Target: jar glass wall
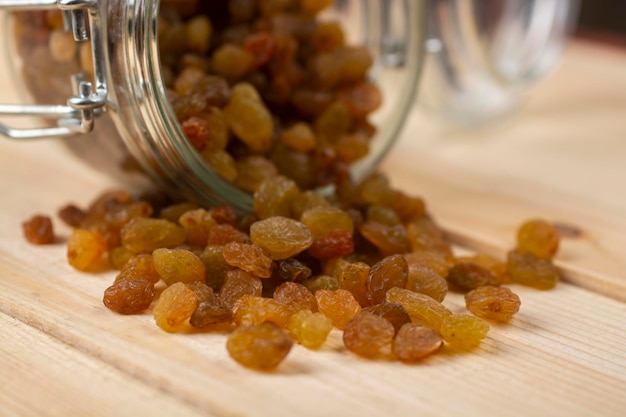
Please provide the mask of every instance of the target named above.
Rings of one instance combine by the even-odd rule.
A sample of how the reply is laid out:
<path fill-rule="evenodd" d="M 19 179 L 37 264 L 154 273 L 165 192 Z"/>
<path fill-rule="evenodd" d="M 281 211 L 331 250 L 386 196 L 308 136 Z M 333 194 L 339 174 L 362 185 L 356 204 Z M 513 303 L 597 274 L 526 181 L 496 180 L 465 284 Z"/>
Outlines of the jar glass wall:
<path fill-rule="evenodd" d="M 71 138 L 67 144 L 100 169 L 120 174 L 120 160 L 126 169 L 132 166 L 124 155 L 129 153 L 142 169 L 168 189 L 185 197 L 211 204 L 230 204 L 241 211 L 250 210 L 252 200 L 250 192 L 237 187 L 217 174 L 187 138 L 171 102 L 159 48 L 159 13 L 163 6 L 157 0 L 99 0 L 97 9 L 102 18 L 102 37 L 106 40 L 105 57 L 108 80 L 108 100 L 105 114 L 96 118 L 94 131 L 86 137 Z M 383 92 L 383 105 L 370 117 L 376 132 L 370 143 L 370 150 L 366 157 L 354 164 L 350 172 L 358 178 L 372 169 L 388 150 L 401 128 L 403 121 L 413 102 L 421 65 L 426 15 L 424 2 L 411 0 L 361 1 L 338 0 L 318 17 L 320 22 L 338 21 L 345 30 L 347 44 L 367 46 L 374 58 L 374 63 L 368 75 Z M 32 11 L 26 19 L 15 16 L 8 27 L 17 43 L 15 55 L 21 57 L 24 64 L 21 73 L 36 103 L 63 103 L 71 92 L 71 84 L 67 81 L 72 73 L 89 71 L 89 62 L 85 44 L 58 49 L 53 37 L 64 40 L 62 22 L 54 21 L 54 13 Z"/>

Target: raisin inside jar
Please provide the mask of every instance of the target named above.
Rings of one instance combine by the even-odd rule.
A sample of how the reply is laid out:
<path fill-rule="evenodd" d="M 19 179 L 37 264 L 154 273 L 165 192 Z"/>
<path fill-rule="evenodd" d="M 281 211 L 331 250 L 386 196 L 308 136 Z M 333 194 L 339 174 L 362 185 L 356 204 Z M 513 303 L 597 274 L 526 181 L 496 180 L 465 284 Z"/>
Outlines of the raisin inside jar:
<path fill-rule="evenodd" d="M 239 0 L 196 1 L 143 0 L 134 8 L 119 0 L 110 0 L 98 5 L 104 33 L 109 93 L 106 114 L 97 118 L 94 132 L 99 140 L 68 140 L 70 147 L 91 164 L 127 184 L 127 172 L 143 172 L 176 196 L 210 205 L 231 205 L 240 213 L 251 211 L 252 195 L 265 179 L 281 174 L 293 180 L 302 189 L 317 189 L 329 185 L 337 186 L 365 176 L 384 155 L 398 132 L 412 102 L 421 63 L 421 47 L 425 32 L 424 5 L 398 2 L 390 6 L 379 4 L 366 8 L 358 1 L 281 0 L 277 1 Z M 68 75 L 81 73 L 89 80 L 94 72 L 89 42 L 75 44 L 63 29 L 63 20 L 59 10 L 13 12 L 12 38 L 17 39 L 16 55 L 22 59 L 21 74 L 36 103 L 65 102 L 72 93 Z M 389 27 L 403 28 L 392 35 L 403 42 L 406 58 L 395 66 L 385 66 L 383 45 Z M 404 8 L 405 13 L 382 14 L 382 7 Z M 401 22 L 383 22 L 384 16 L 404 16 Z M 391 80 L 396 88 L 386 88 Z"/>

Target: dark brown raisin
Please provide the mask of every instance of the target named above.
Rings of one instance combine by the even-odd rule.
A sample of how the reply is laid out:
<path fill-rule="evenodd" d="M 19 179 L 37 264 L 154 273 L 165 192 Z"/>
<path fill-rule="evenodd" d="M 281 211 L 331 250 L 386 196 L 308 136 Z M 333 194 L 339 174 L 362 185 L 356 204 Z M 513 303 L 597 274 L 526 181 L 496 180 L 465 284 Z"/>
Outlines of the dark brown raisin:
<path fill-rule="evenodd" d="M 54 243 L 55 240 L 53 227 L 50 217 L 41 215 L 35 215 L 28 220 L 22 223 L 23 233 L 28 242 L 39 245 L 44 244 L 49 244 Z"/>
<path fill-rule="evenodd" d="M 142 278 L 130 279 L 123 278 L 115 281 L 114 284 L 107 288 L 104 293 L 103 301 L 104 305 L 113 311 L 122 314 L 134 314 L 139 313 L 149 308 L 155 295 L 154 285 L 150 280 Z"/>

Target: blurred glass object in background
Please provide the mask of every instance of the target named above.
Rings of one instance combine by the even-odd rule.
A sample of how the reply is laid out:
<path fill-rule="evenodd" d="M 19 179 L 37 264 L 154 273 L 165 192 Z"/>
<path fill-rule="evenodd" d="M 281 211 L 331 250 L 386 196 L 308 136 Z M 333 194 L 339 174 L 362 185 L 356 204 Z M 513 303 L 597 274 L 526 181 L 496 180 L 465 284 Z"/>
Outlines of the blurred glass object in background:
<path fill-rule="evenodd" d="M 565 45 L 576 23 L 580 6 L 580 0 L 429 0 L 429 31 L 426 43 L 426 58 L 417 101 L 428 111 L 441 115 L 445 121 L 460 126 L 477 126 L 506 115 L 521 101 L 525 93 L 532 89 L 535 83 L 550 72 L 558 63 Z"/>

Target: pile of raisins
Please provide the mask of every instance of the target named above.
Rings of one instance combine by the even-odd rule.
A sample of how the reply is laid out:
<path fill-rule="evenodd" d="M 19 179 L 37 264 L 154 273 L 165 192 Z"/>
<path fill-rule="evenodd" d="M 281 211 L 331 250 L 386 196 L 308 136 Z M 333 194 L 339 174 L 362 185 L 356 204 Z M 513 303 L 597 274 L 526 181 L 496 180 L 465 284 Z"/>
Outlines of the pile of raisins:
<path fill-rule="evenodd" d="M 520 298 L 503 284 L 518 283 L 546 290 L 556 284 L 560 274 L 551 261 L 558 248 L 559 234 L 547 221 L 532 220 L 520 227 L 517 246 L 504 262 L 484 255 L 456 256 L 422 200 L 392 188 L 384 174 L 375 173 L 356 184 L 349 174 L 349 164 L 367 155 L 375 129 L 366 119 L 381 103 L 381 92 L 366 78 L 373 61 L 368 49 L 346 45 L 343 30 L 337 23 L 320 19 L 318 15 L 332 0 L 163 0 L 158 29 L 162 71 L 171 105 L 190 144 L 223 178 L 254 194 L 253 212 L 239 217 L 230 207 L 201 207 L 191 202 L 175 202 L 158 195 L 136 197 L 124 191 L 109 191 L 84 208 L 69 205 L 60 210 L 59 217 L 74 229 L 67 242 L 68 263 L 80 271 L 118 270 L 114 283 L 104 291 L 103 305 L 119 314 L 139 314 L 150 310 L 158 327 L 168 332 L 230 330 L 226 347 L 231 357 L 246 367 L 268 371 L 279 365 L 296 343 L 313 350 L 322 347 L 333 328 L 342 331 L 346 349 L 363 358 L 416 362 L 447 345 L 463 350 L 477 347 L 490 329 L 487 321 L 508 322 L 520 307 Z M 26 239 L 38 245 L 56 241 L 50 217 L 36 216 L 22 224 Z M 449 290 L 465 293 L 468 314 L 455 314 L 442 303 Z M 312 190 L 331 183 L 335 192 L 325 197 Z"/>
<path fill-rule="evenodd" d="M 559 246 L 559 233 L 549 222 L 534 219 L 520 226 L 516 248 L 510 251 L 505 262 L 485 255 L 455 256 L 444 235 L 425 208 L 424 201 L 392 188 L 384 175 L 377 173 L 350 187 L 339 188 L 330 198 L 298 187 L 296 182 L 281 175 L 265 179 L 254 195 L 254 212 L 240 217 L 229 207 L 202 208 L 190 202 L 173 202 L 163 198 L 134 197 L 123 191 L 106 192 L 84 209 L 68 204 L 58 214 L 73 230 L 67 242 L 68 262 L 80 271 L 118 270 L 114 283 L 104 291 L 103 304 L 119 314 L 136 314 L 151 311 L 157 326 L 168 332 L 208 331 L 230 329 L 226 346 L 230 355 L 242 365 L 259 370 L 272 370 L 285 358 L 295 342 L 311 350 L 320 348 L 333 328 L 342 331 L 345 348 L 363 358 L 416 362 L 447 345 L 458 350 L 476 348 L 489 330 L 488 322 L 508 322 L 520 308 L 520 298 L 504 285 L 515 283 L 546 289 L 554 287 L 560 275 L 552 260 Z M 26 238 L 33 243 L 50 243 L 55 240 L 49 217 L 37 216 L 23 224 Z M 454 313 L 443 304 L 448 290 L 464 293 L 468 314 Z"/>

